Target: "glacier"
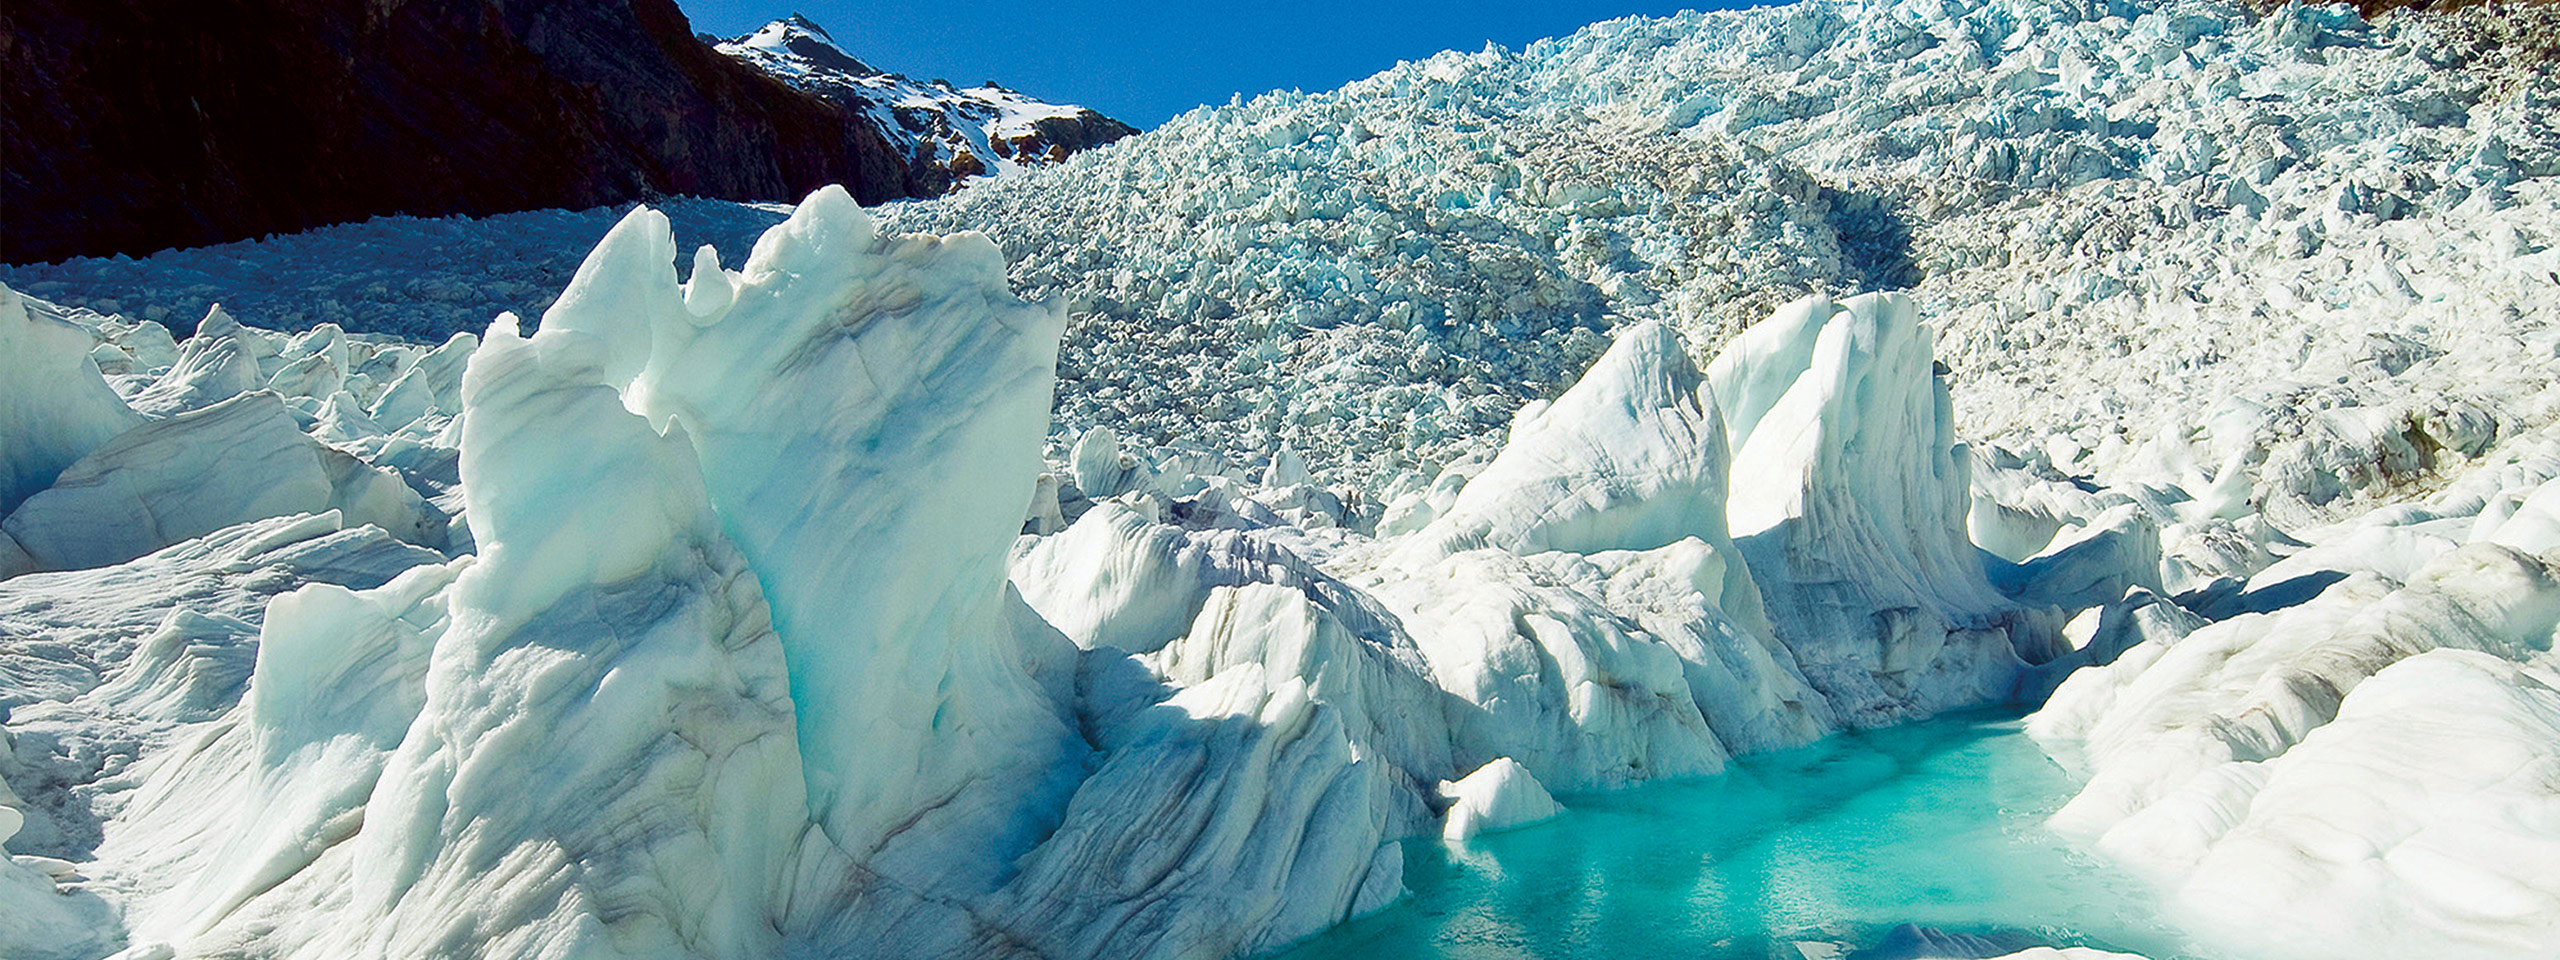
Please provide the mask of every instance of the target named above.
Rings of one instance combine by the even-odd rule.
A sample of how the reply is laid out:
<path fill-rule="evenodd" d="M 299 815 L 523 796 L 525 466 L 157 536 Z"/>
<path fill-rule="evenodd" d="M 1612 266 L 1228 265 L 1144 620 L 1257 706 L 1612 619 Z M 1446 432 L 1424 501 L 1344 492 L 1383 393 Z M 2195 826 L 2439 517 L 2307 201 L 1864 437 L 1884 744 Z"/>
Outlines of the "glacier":
<path fill-rule="evenodd" d="M 1615 21 L 1523 50 L 1443 54 L 1325 94 L 1272 94 L 936 200 L 864 210 L 833 189 L 786 210 L 677 199 L 642 209 L 368 224 L 134 260 L 0 269 L 0 940 L 7 956 L 1250 956 L 1398 908 L 1417 870 L 1536 869 L 1500 859 L 1668 781 L 1740 782 L 1762 761 L 1970 708 L 2007 709 L 2070 779 L 2044 830 L 2132 871 L 2116 894 L 2166 910 L 2206 956 L 2530 956 L 2560 948 L 2551 771 L 2560 760 L 2560 413 L 2553 82 L 2480 39 L 2487 12 L 2363 19 L 2326 6 L 1911 0 Z M 1931 928 L 1869 944 L 1864 926 L 1813 946 L 1858 951 L 1992 949 Z"/>
<path fill-rule="evenodd" d="M 1615 21 L 1522 49 L 1443 53 L 1322 94 L 1277 93 L 1176 118 L 1145 138 L 1071 160 L 1067 170 L 892 210 L 912 230 L 987 224 L 1008 250 L 1023 289 L 1069 298 L 1071 322 L 1059 419 L 1072 432 L 1100 423 L 1172 455 L 1204 446 L 1243 466 L 1266 462 L 1280 446 L 1314 453 L 1318 475 L 1379 488 L 1491 448 L 1517 406 L 1552 394 L 1596 355 L 1619 320 L 1654 320 L 1713 345 L 1800 296 L 1904 287 L 1941 334 L 1961 433 L 2089 475 L 2206 475 L 2259 447 L 2252 480 L 2293 526 L 2349 518 L 2446 449 L 2474 458 L 2493 440 L 2550 417 L 2540 362 L 2550 357 L 2552 132 L 2536 111 L 2548 91 L 2460 19 L 2394 16 L 2369 24 L 2331 7 L 2287 6 L 2262 14 L 2228 3 L 1926 3 L 1826 3 Z M 1211 348 L 1199 363 L 1132 348 L 1163 328 Z"/>
<path fill-rule="evenodd" d="M 1265 951 L 1390 904 L 1402 893 L 1400 838 L 1438 830 L 1456 838 L 1553 815 L 1547 786 L 1586 790 L 1719 771 L 1736 752 L 1800 744 L 1840 728 L 1877 681 L 1850 670 L 1808 677 L 1798 662 L 1865 662 L 1821 630 L 1774 619 L 1726 522 L 1729 473 L 1801 484 L 1800 502 L 1841 501 L 1857 474 L 1804 466 L 1800 456 L 1846 442 L 1824 422 L 1937 410 L 1945 391 L 1932 368 L 1856 352 L 1815 365 L 1878 390 L 1845 398 L 1803 375 L 1803 440 L 1765 465 L 1729 459 L 1714 381 L 1666 327 L 1630 327 L 1573 390 L 1523 415 L 1511 443 L 1429 524 L 1386 540 L 1284 524 L 1258 497 L 1308 509 L 1304 471 L 1275 464 L 1260 487 L 1193 475 L 1194 496 L 1170 498 L 1093 435 L 1084 480 L 1132 487 L 1047 539 L 1023 534 L 1039 482 L 1060 316 L 1007 293 L 1001 256 L 982 236 L 886 236 L 839 189 L 815 193 L 732 271 L 703 248 L 682 283 L 669 221 L 642 207 L 606 235 L 529 337 L 514 315 L 437 347 L 376 345 L 371 401 L 306 370 L 354 363 L 333 327 L 295 338 L 209 321 L 159 375 L 194 389 L 212 381 L 184 357 L 228 354 L 245 393 L 139 420 L 19 506 L 4 529 L 41 549 L 53 529 L 133 530 L 136 505 L 162 539 L 81 557 L 30 551 L 49 567 L 227 569 L 282 539 L 361 533 L 396 563 L 355 581 L 278 577 L 262 610 L 162 601 L 166 614 L 119 630 L 121 655 L 44 698 L 67 727 L 134 712 L 157 721 L 123 772 L 72 787 L 89 874 L 118 899 L 124 936 L 142 951 L 423 957 L 451 947 L 550 956 L 757 956 L 823 945 L 911 955 L 1182 956 Z M 2052 638 L 1990 630 L 2001 656 L 1939 641 L 1870 665 L 1933 708 L 2004 702 L 2017 653 Z M 1926 337 L 1888 297 L 1801 308 L 1836 345 L 1888 327 L 1926 352 Z M 327 483 L 324 433 L 383 462 L 354 472 L 398 489 L 393 517 Z M 1845 574 L 1856 599 L 1929 575 L 1898 555 Z M 1944 469 L 1964 451 L 1943 429 L 1908 437 L 1922 462 Z M 1960 468 L 1917 477 L 1930 504 L 1961 504 L 1968 488 Z M 1894 531 L 1961 539 L 1964 511 L 1947 508 Z M 49 573 L 7 580 L 32 610 L 50 608 Z M 439 544 L 415 544 L 423 510 L 464 528 Z M 1752 371 L 1765 360 L 1747 344 L 1710 369 Z"/>

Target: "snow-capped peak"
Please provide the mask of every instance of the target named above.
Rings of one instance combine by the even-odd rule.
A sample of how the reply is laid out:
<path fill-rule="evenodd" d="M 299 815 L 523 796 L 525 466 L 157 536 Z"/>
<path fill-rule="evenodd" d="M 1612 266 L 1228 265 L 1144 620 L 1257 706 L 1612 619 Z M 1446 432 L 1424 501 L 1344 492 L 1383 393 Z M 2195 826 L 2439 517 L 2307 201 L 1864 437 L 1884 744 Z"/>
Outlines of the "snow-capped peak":
<path fill-rule="evenodd" d="M 740 55 L 731 47 L 748 48 L 807 61 L 809 65 L 859 76 L 873 76 L 883 72 L 855 58 L 836 43 L 825 29 L 796 11 L 787 17 L 772 21 L 750 34 L 718 45 L 720 49 L 734 56 Z M 773 67 L 765 58 L 751 58 L 760 66 Z"/>
<path fill-rule="evenodd" d="M 935 195 L 972 177 L 999 177 L 1016 170 L 1057 162 L 1073 152 L 1135 133 L 1134 129 L 1082 107 L 1047 103 L 991 82 L 963 90 L 943 80 L 918 80 L 869 66 L 840 48 L 824 28 L 796 13 L 745 36 L 715 44 L 717 51 L 752 65 L 793 86 L 867 114 L 884 139 L 905 156 L 918 157 L 918 195 Z"/>

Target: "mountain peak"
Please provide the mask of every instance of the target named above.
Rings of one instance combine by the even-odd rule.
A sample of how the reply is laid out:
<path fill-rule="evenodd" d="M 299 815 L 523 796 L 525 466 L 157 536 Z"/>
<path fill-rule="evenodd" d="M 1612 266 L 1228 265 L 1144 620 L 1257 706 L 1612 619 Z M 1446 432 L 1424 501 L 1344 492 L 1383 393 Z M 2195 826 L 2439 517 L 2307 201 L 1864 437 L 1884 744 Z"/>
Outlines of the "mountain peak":
<path fill-rule="evenodd" d="M 815 65 L 857 76 L 871 76 L 883 73 L 852 56 L 836 43 L 826 29 L 801 13 L 795 12 L 786 17 L 772 21 L 754 32 L 726 42 L 721 45 L 758 49 L 798 57 Z"/>
<path fill-rule="evenodd" d="M 914 196 L 940 195 L 970 177 L 1002 176 L 1009 171 L 1059 162 L 1074 152 L 1134 133 L 1135 129 L 1083 107 L 1045 102 L 992 81 L 964 90 L 942 79 L 920 80 L 870 67 L 839 47 L 823 27 L 796 12 L 735 40 L 715 42 L 716 49 L 791 85 L 872 119 L 884 140 L 900 155 L 914 157 Z"/>

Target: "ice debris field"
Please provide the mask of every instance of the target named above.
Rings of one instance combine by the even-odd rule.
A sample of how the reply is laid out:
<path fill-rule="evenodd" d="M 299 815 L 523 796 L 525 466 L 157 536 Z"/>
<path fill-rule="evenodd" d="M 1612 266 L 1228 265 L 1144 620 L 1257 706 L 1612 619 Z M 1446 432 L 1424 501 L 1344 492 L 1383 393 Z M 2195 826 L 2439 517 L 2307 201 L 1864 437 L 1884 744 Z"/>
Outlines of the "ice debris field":
<path fill-rule="evenodd" d="M 1223 957 L 1277 951 L 1356 917 L 1388 923 L 1489 833 L 1625 803 L 1622 793 L 1972 707 L 2014 708 L 2070 795 L 2033 828 L 2098 858 L 2177 933 L 2138 943 L 1841 927 L 1787 948 L 1850 955 L 2092 956 L 2100 948 L 2241 959 L 2560 955 L 2560 247 L 2560 82 L 2482 39 L 2533 10 L 2359 19 L 2346 7 L 1918 0 L 1614 21 L 1522 50 L 1440 55 L 1322 95 L 1270 94 L 938 200 L 866 211 L 832 188 L 788 211 L 708 203 L 359 225 L 151 257 L 0 269 L 0 943 L 7 957 Z"/>

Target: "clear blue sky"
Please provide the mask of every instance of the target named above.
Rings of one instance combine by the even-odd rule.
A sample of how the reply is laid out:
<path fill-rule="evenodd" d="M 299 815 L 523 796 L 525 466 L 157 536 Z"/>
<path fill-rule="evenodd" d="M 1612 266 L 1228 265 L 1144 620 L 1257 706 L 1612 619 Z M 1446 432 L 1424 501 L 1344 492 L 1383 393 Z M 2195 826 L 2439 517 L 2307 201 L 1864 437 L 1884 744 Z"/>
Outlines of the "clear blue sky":
<path fill-rule="evenodd" d="M 882 69 L 969 86 L 989 79 L 1047 100 L 1082 104 L 1146 129 L 1196 105 L 1278 89 L 1327 90 L 1394 65 L 1448 49 L 1479 50 L 1489 40 L 1515 50 L 1534 39 L 1565 34 L 1587 24 L 1620 16 L 1757 5 L 1741 0 L 1556 0 L 1548 2 L 1349 2 L 1318 0 L 1236 3 L 1225 0 L 1106 2 L 1090 0 L 981 0 L 973 3 L 861 0 L 677 0 L 698 32 L 735 37 L 796 10 L 820 24 L 849 52 Z"/>

